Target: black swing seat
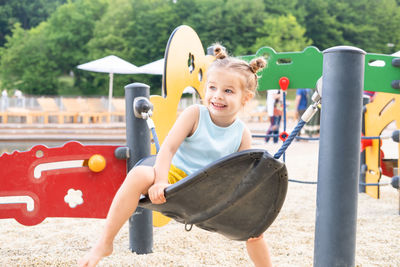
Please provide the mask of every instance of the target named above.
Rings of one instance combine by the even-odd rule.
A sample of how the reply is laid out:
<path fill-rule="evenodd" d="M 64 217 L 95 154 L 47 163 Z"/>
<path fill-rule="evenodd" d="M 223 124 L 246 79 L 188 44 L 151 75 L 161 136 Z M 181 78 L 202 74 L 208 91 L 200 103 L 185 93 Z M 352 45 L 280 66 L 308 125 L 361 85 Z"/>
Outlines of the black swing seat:
<path fill-rule="evenodd" d="M 267 152 L 261 149 L 251 149 L 234 153 L 218 160 L 201 169 L 189 176 L 165 189 L 166 203 L 160 204 L 152 204 L 150 200 L 144 196 L 140 199 L 139 206 L 145 208 L 158 211 L 167 216 L 187 225 L 195 225 L 200 228 L 210 231 L 217 232 L 233 240 L 246 240 L 250 238 L 260 236 L 272 223 L 278 215 L 286 197 L 288 182 L 287 170 L 285 164 L 274 158 Z M 146 165 L 150 166 L 154 165 L 155 155 L 139 161 L 137 165 Z"/>

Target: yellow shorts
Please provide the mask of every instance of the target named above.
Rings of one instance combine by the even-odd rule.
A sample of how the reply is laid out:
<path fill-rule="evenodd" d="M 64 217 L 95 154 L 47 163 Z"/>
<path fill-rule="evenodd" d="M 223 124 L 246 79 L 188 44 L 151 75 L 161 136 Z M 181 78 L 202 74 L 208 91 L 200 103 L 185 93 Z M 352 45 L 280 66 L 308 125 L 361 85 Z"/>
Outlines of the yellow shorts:
<path fill-rule="evenodd" d="M 171 164 L 171 166 L 168 175 L 168 180 L 170 184 L 173 184 L 186 177 L 187 175 L 186 173 L 175 166 Z"/>

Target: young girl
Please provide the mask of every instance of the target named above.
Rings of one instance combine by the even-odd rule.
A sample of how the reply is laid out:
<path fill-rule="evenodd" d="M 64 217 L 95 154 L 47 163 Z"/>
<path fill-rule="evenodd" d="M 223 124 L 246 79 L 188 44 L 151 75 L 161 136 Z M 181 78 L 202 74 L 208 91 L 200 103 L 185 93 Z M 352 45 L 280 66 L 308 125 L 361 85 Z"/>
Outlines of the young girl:
<path fill-rule="evenodd" d="M 137 166 L 130 171 L 114 198 L 110 207 L 103 232 L 97 243 L 85 257 L 79 261 L 79 266 L 95 266 L 102 258 L 111 254 L 113 249 L 113 240 L 120 229 L 136 209 L 141 194 L 147 194 L 154 205 L 166 202 L 163 190 L 173 183 L 177 182 L 198 169 L 222 157 L 235 152 L 251 148 L 251 134 L 249 130 L 237 117 L 238 113 L 249 100 L 254 96 L 257 85 L 257 71 L 265 67 L 266 61 L 262 58 L 255 59 L 249 63 L 227 56 L 222 46 L 216 45 L 214 52 L 216 59 L 209 67 L 207 74 L 206 90 L 204 105 L 196 105 L 189 107 L 179 116 L 162 145 L 156 159 L 154 167 L 144 166 Z M 271 266 L 270 258 L 266 242 L 262 236 L 250 239 L 246 243 L 249 256 L 256 266 Z"/>

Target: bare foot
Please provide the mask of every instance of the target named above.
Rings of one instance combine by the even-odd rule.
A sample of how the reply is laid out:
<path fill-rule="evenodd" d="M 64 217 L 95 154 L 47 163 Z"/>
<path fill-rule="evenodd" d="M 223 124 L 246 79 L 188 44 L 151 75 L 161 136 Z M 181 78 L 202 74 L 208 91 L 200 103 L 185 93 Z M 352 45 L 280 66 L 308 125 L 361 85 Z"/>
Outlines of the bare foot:
<path fill-rule="evenodd" d="M 80 267 L 92 267 L 96 266 L 99 261 L 104 257 L 111 255 L 113 248 L 112 243 L 111 245 L 107 245 L 104 243 L 100 243 L 100 242 L 96 244 L 96 246 L 91 249 L 83 258 L 79 260 L 78 265 Z"/>

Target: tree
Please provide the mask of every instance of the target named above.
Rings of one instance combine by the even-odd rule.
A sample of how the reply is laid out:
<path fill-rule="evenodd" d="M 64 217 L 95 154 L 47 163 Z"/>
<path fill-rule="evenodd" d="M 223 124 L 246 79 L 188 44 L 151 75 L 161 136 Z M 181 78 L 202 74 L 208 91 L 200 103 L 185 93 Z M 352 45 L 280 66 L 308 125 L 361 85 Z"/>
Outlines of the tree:
<path fill-rule="evenodd" d="M 262 0 L 212 0 L 198 1 L 182 0 L 177 2 L 176 9 L 177 14 L 183 17 L 182 23 L 191 26 L 198 34 L 202 42 L 204 47 L 211 45 L 216 42 L 219 42 L 226 47 L 229 52 L 235 55 L 240 55 L 253 53 L 252 48 L 257 36 L 256 29 L 262 26 L 265 15 L 264 10 L 264 4 Z"/>
<path fill-rule="evenodd" d="M 146 1 L 136 0 L 132 0 L 133 11 L 131 15 L 131 19 L 134 24 L 128 30 L 126 37 L 129 44 L 135 47 L 128 56 L 127 58 L 132 60 L 136 65 L 140 66 L 146 64 L 164 57 L 166 46 L 170 36 L 174 29 L 182 24 L 182 20 L 177 15 L 174 10 L 175 5 L 172 0 L 150 0 Z M 135 75 L 135 79 L 139 80 L 150 85 L 152 95 L 153 94 L 160 94 L 161 90 L 161 76 L 155 75 Z"/>
<path fill-rule="evenodd" d="M 392 53 L 397 50 L 400 36 L 400 29 L 395 26 L 399 24 L 399 4 L 394 0 L 381 0 L 377 1 L 361 0 L 348 1 L 346 0 L 299 0 L 299 8 L 303 7 L 306 11 L 304 22 L 300 22 L 306 27 L 306 36 L 313 40 L 313 44 L 322 50 L 333 46 L 342 45 L 350 45 L 358 47 L 370 52 L 381 53 Z M 388 44 L 393 44 L 394 47 L 388 47 Z"/>
<path fill-rule="evenodd" d="M 108 80 L 107 75 L 77 70 L 77 65 L 111 54 L 115 54 L 139 66 L 163 57 L 169 36 L 176 27 L 183 24 L 191 26 L 197 33 L 205 48 L 216 42 L 221 42 L 233 56 L 255 53 L 261 46 L 270 46 L 279 51 L 298 51 L 311 44 L 315 45 L 321 50 L 338 45 L 351 45 L 359 47 L 369 52 L 384 53 L 392 53 L 400 48 L 400 19 L 399 0 L 381 0 L 377 1 L 363 0 L 203 0 L 73 0 L 32 0 L 4 1 L 0 2 L 0 66 L 1 86 L 9 89 L 18 88 L 26 93 L 39 94 L 78 94 L 89 95 L 106 93 Z M 161 76 L 147 75 L 115 75 L 115 95 L 123 95 L 123 86 L 136 80 L 150 85 L 153 93 L 158 93 L 161 85 Z"/>
<path fill-rule="evenodd" d="M 304 21 L 301 23 L 306 30 L 305 36 L 312 40 L 312 44 L 317 47 L 321 50 L 328 48 L 335 45 L 344 44 L 345 40 L 343 37 L 343 33 L 338 24 L 336 17 L 341 12 L 345 12 L 341 10 L 337 12 L 332 12 L 331 7 L 325 0 L 299 0 L 299 7 L 304 8 L 305 12 L 304 17 Z"/>
<path fill-rule="evenodd" d="M 264 5 L 262 1 L 246 0 L 232 0 L 227 2 L 224 6 L 225 15 L 223 19 L 227 21 L 227 26 L 224 32 L 224 39 L 231 48 L 234 55 L 238 55 L 249 54 L 253 52 L 257 52 L 251 49 L 255 42 L 258 35 L 258 29 L 263 26 L 265 16 L 264 9 Z"/>
<path fill-rule="evenodd" d="M 304 35 L 306 30 L 298 24 L 295 17 L 292 14 L 275 17 L 271 17 L 264 19 L 264 26 L 256 30 L 261 35 L 256 40 L 254 47 L 256 49 L 266 46 L 272 47 L 275 51 L 279 52 L 294 51 L 302 51 L 303 49 L 311 44 L 311 40 L 307 39 Z"/>
<path fill-rule="evenodd" d="M 5 36 L 10 34 L 14 24 L 19 23 L 21 28 L 25 29 L 29 29 L 36 26 L 40 24 L 40 22 L 44 21 L 54 12 L 57 7 L 66 2 L 66 0 L 21 0 L 17 1 L 0 1 L 0 46 L 3 46 L 6 40 Z"/>
<path fill-rule="evenodd" d="M 88 53 L 84 58 L 82 63 L 104 57 L 110 55 L 115 55 L 130 61 L 129 56 L 135 47 L 128 42 L 127 37 L 129 34 L 129 29 L 133 27 L 134 21 L 130 18 L 133 11 L 131 0 L 112 0 L 104 11 L 103 15 L 95 22 L 91 39 L 87 43 L 87 49 Z M 94 73 L 75 69 L 75 86 L 79 87 L 84 94 L 99 94 L 106 95 L 108 91 L 109 76 L 105 74 Z M 133 75 L 114 75 L 114 95 L 124 95 L 123 86 L 133 81 L 129 79 Z"/>
<path fill-rule="evenodd" d="M 297 3 L 298 5 L 298 0 L 264 0 L 265 10 L 269 15 L 273 15 L 278 16 L 283 15 L 294 14 L 298 8 Z"/>
<path fill-rule="evenodd" d="M 36 28 L 29 31 L 23 30 L 18 22 L 12 31 L 12 37 L 7 37 L 6 47 L 2 49 L 1 66 L 3 87 L 10 89 L 20 89 L 24 92 L 30 94 L 56 94 L 57 84 L 57 75 L 54 75 L 54 70 L 57 73 L 54 63 L 48 61 L 46 57 L 46 43 L 42 28 L 46 27 L 45 22 Z"/>
<path fill-rule="evenodd" d="M 343 37 L 348 44 L 362 48 L 368 52 L 381 53 L 393 53 L 396 48 L 400 48 L 399 42 L 400 34 L 400 30 L 398 26 L 400 21 L 399 7 L 395 0 L 388 0 L 370 1 L 366 0 L 344 1 L 345 0 L 334 1 L 330 0 L 330 11 L 337 13 L 337 26 L 343 33 Z M 388 48 L 387 43 L 395 45 Z"/>
<path fill-rule="evenodd" d="M 75 66 L 85 58 L 89 51 L 88 50 L 87 44 L 93 36 L 93 32 L 96 20 L 99 20 L 104 13 L 107 6 L 107 0 L 77 0 L 74 2 L 69 2 L 58 9 L 48 20 L 48 27 L 45 29 L 50 52 L 49 56 L 57 63 L 58 67 L 63 73 L 67 74 L 74 70 Z"/>
<path fill-rule="evenodd" d="M 378 7 L 375 9 L 371 9 L 375 12 L 372 15 L 373 17 L 371 22 L 374 23 L 379 30 L 377 33 L 376 38 L 377 46 L 371 48 L 367 47 L 367 51 L 378 53 L 392 54 L 400 49 L 400 28 L 397 26 L 400 25 L 400 8 L 398 3 L 394 0 L 383 0 L 379 6 L 374 1 L 374 5 Z"/>
<path fill-rule="evenodd" d="M 3 85 L 8 86 L 17 87 L 26 93 L 37 94 L 57 94 L 61 87 L 59 78 L 63 75 L 70 75 L 71 71 L 79 64 L 88 52 L 86 44 L 92 35 L 94 23 L 101 15 L 106 5 L 105 1 L 101 0 L 78 0 L 74 2 L 69 2 L 56 10 L 47 22 L 43 22 L 38 26 L 29 30 L 24 30 L 18 25 L 13 32 L 12 37 L 9 37 L 1 54 L 2 76 L 4 80 Z"/>

